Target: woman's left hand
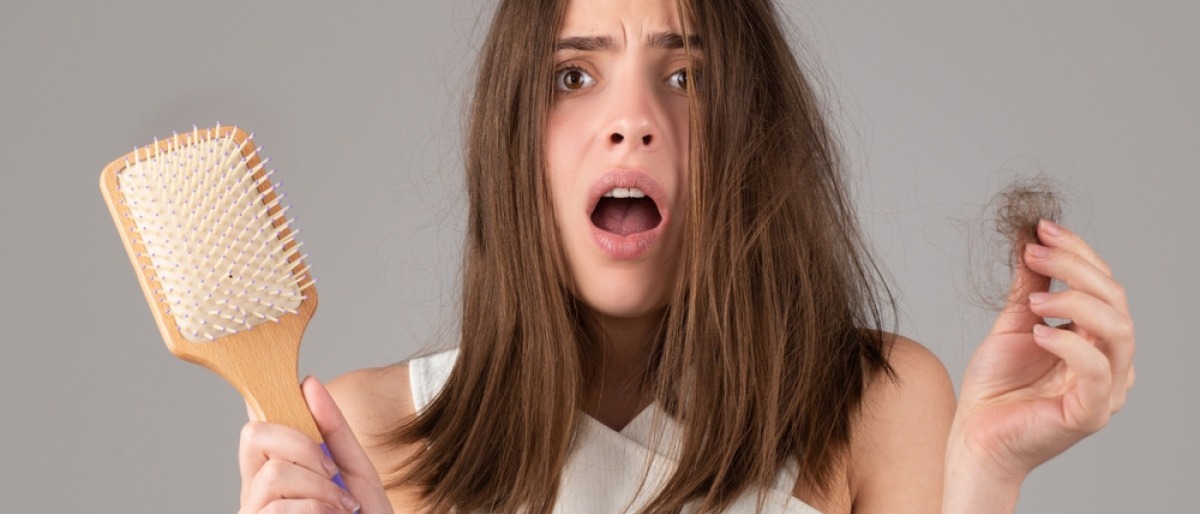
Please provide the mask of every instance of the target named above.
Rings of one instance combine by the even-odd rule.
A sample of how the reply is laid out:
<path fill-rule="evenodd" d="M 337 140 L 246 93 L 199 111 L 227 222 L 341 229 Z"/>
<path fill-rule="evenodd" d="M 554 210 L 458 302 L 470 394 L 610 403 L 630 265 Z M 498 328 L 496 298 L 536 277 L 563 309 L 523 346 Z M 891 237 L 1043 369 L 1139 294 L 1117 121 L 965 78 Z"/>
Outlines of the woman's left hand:
<path fill-rule="evenodd" d="M 1123 405 L 1133 382 L 1134 331 L 1124 290 L 1094 251 L 1077 235 L 1043 219 L 1036 230 L 1042 244 L 1031 243 L 1023 250 L 1007 305 L 967 366 L 948 450 L 948 469 L 964 472 L 963 463 L 949 460 L 963 457 L 972 471 L 994 480 L 1019 484 L 1031 470 L 1102 428 Z M 1065 290 L 1048 293 L 1051 276 L 1067 285 Z M 1069 323 L 1054 328 L 1046 325 L 1043 318 L 1070 319 Z"/>

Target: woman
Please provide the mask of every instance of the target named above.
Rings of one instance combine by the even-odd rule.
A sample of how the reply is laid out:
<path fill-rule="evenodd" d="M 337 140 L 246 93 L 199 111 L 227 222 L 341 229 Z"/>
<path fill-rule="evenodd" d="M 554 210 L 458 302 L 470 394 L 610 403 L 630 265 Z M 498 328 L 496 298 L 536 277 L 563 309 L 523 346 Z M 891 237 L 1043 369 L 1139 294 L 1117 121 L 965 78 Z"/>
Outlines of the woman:
<path fill-rule="evenodd" d="M 1133 329 L 1123 294 L 1104 262 L 1077 236 L 1047 221 L 1037 225 L 1037 241 L 1021 246 L 1009 303 L 969 364 L 957 408 L 949 376 L 936 358 L 919 344 L 884 331 L 884 315 L 892 302 L 860 240 L 830 136 L 767 0 L 504 0 L 481 53 L 467 145 L 469 221 L 464 261 L 461 342 L 458 352 L 349 374 L 324 387 L 310 378 L 301 386 L 334 458 L 295 430 L 251 421 L 242 433 L 242 512 L 407 512 L 415 510 L 576 511 L 713 511 L 932 512 L 1011 511 L 1028 471 L 1106 424 L 1132 384 Z M 641 465 L 604 460 L 627 448 L 643 449 Z M 1075 323 L 1055 329 L 1042 324 L 1043 317 L 1070 318 Z M 639 484 L 630 490 L 602 481 L 613 475 Z M 631 426 L 650 437 L 633 444 L 623 438 Z M 1048 294 L 1049 276 L 1066 283 L 1068 290 Z M 336 470 L 345 478 L 348 494 L 329 482 Z"/>

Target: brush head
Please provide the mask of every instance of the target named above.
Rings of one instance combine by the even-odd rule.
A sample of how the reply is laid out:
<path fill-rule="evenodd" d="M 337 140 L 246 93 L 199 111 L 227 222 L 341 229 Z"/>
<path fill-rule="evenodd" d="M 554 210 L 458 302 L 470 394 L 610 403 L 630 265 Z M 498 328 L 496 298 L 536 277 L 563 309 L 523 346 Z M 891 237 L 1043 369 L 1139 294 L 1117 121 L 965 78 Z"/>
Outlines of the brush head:
<path fill-rule="evenodd" d="M 140 269 L 152 307 L 157 301 L 162 323 L 169 318 L 180 336 L 191 343 L 212 341 L 297 312 L 312 284 L 286 211 L 269 178 L 275 170 L 263 171 L 268 160 L 261 158 L 251 136 L 235 128 L 219 126 L 213 129 L 195 130 L 132 152 L 106 169 L 105 175 L 112 174 L 117 195 L 105 189 L 115 216 L 123 216 L 127 246 Z"/>

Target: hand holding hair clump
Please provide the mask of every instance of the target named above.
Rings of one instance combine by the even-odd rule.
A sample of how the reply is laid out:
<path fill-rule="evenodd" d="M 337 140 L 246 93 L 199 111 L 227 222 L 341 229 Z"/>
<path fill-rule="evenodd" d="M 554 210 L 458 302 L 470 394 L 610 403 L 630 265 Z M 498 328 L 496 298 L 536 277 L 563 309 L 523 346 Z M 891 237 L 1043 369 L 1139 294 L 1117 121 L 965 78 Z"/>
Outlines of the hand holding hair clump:
<path fill-rule="evenodd" d="M 1081 237 L 1052 221 L 1063 215 L 1060 198 L 1050 180 L 1042 176 L 1017 180 L 994 198 L 995 229 L 1003 239 L 1013 277 L 1006 301 L 991 330 L 967 365 L 947 456 L 947 494 L 943 507 L 970 506 L 970 498 L 955 496 L 967 489 L 951 487 L 952 483 L 971 482 L 996 484 L 990 501 L 1015 504 L 1019 484 L 1032 469 L 1104 427 L 1112 415 L 1120 409 L 1133 382 L 1134 331 L 1123 287 L 1113 279 L 1111 269 Z M 1070 320 L 1062 325 L 1048 326 L 1046 319 Z M 1051 280 L 1058 281 L 1063 287 L 1051 289 Z"/>

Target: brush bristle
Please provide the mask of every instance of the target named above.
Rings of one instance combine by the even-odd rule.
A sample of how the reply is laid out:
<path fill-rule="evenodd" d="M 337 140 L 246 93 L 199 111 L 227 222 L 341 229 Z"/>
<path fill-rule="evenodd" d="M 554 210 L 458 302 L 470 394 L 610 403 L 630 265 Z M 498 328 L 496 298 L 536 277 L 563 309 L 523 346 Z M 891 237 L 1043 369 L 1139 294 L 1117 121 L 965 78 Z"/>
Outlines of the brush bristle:
<path fill-rule="evenodd" d="M 144 272 L 155 278 L 162 288 L 154 293 L 167 304 L 183 338 L 193 342 L 210 341 L 295 312 L 303 299 L 302 291 L 311 285 L 301 259 L 293 259 L 300 245 L 294 242 L 296 231 L 289 229 L 293 220 L 283 218 L 288 208 L 277 208 L 282 197 L 274 197 L 268 177 L 275 171 L 260 173 L 267 159 L 250 168 L 248 164 L 260 149 L 243 154 L 244 148 L 252 148 L 252 135 L 240 144 L 230 135 L 219 136 L 217 130 L 195 131 L 188 138 L 175 135 L 164 150 L 156 143 L 157 153 L 131 161 L 117 175 L 118 186 L 136 229 L 132 239 L 141 245 L 152 266 Z"/>

